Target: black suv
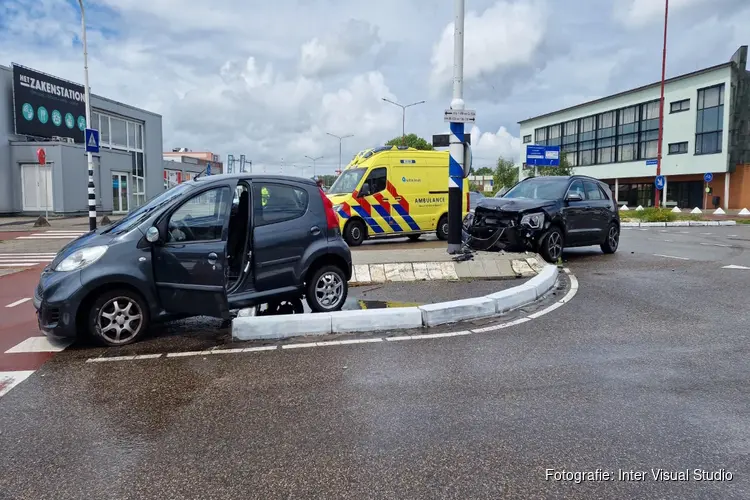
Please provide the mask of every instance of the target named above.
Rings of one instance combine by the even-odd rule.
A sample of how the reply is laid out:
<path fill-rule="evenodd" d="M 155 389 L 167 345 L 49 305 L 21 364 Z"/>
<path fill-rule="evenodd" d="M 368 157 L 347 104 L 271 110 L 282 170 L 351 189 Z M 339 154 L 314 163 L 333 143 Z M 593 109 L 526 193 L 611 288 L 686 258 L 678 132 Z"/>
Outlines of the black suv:
<path fill-rule="evenodd" d="M 479 201 L 473 214 L 465 216 L 463 233 L 465 244 L 477 250 L 505 249 L 510 250 L 530 250 L 540 253 L 546 261 L 554 263 L 560 258 L 563 248 L 597 245 L 606 253 L 614 253 L 618 248 L 620 232 L 618 207 L 607 185 L 594 178 L 579 175 L 569 176 L 549 176 L 528 178 L 518 183 L 501 198 L 485 198 Z"/>
<path fill-rule="evenodd" d="M 226 175 L 205 176 L 177 185 L 114 224 L 82 236 L 64 247 L 41 275 L 34 299 L 40 330 L 53 337 L 75 337 L 79 331 L 87 333 L 104 345 L 124 345 L 135 341 L 143 335 L 152 321 L 202 315 L 229 319 L 231 310 L 265 304 L 271 310 L 286 301 L 298 302 L 304 296 L 313 312 L 340 311 L 346 299 L 352 270 L 351 252 L 341 236 L 337 216 L 330 201 L 314 181 L 296 177 L 246 174 Z"/>

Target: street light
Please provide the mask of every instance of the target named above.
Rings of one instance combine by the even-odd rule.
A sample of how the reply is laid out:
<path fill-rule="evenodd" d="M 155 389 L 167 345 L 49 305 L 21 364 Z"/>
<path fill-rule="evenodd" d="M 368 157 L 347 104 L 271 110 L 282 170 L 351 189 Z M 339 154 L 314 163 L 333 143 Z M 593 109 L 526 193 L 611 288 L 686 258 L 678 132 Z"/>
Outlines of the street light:
<path fill-rule="evenodd" d="M 85 12 L 83 0 L 78 0 L 81 12 L 81 21 L 84 67 L 85 103 L 86 127 L 92 128 L 91 120 L 90 101 L 90 94 L 88 70 L 87 40 L 85 18 Z M 91 152 L 87 152 L 88 174 L 88 183 L 87 187 L 88 195 L 89 221 L 89 227 L 90 231 L 96 230 L 97 223 L 96 220 L 96 198 L 95 193 L 93 157 Z"/>
<path fill-rule="evenodd" d="M 316 177 L 316 161 L 323 158 L 323 156 L 317 157 L 313 157 L 305 155 L 305 157 L 313 161 L 313 177 Z"/>
<path fill-rule="evenodd" d="M 353 134 L 343 135 L 345 136 L 340 136 L 330 133 L 326 132 L 326 134 L 333 137 L 338 139 L 339 141 L 339 168 L 337 169 L 341 170 L 342 154 L 342 140 L 348 138 L 353 137 Z"/>
<path fill-rule="evenodd" d="M 390 103 L 401 108 L 402 108 L 402 141 L 404 145 L 406 145 L 405 134 L 405 120 L 406 108 L 425 103 L 424 100 L 405 105 L 400 104 L 396 102 L 390 100 L 386 98 L 382 98 L 383 101 Z"/>

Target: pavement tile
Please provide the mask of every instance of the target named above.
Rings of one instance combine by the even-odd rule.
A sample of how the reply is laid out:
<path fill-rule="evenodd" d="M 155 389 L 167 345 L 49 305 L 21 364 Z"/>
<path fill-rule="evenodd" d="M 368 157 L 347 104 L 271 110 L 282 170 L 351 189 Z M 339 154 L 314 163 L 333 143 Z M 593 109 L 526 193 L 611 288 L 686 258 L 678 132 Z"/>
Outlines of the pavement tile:
<path fill-rule="evenodd" d="M 438 280 L 445 279 L 443 273 L 442 268 L 439 262 L 427 262 L 427 269 L 430 279 L 434 280 Z"/>
<path fill-rule="evenodd" d="M 378 283 L 382 283 L 386 281 L 385 270 L 383 264 L 373 264 L 369 266 L 369 270 L 371 278 L 371 282 Z"/>
<path fill-rule="evenodd" d="M 427 268 L 427 263 L 414 263 L 412 266 L 415 277 L 415 280 L 419 281 L 424 280 L 429 280 L 430 278 Z"/>
<path fill-rule="evenodd" d="M 399 274 L 401 281 L 415 281 L 415 275 L 413 271 L 412 263 L 401 263 L 397 265 L 399 270 Z"/>
<path fill-rule="evenodd" d="M 400 276 L 400 272 L 398 264 L 392 263 L 384 263 L 385 280 L 389 282 L 395 282 L 402 281 Z"/>

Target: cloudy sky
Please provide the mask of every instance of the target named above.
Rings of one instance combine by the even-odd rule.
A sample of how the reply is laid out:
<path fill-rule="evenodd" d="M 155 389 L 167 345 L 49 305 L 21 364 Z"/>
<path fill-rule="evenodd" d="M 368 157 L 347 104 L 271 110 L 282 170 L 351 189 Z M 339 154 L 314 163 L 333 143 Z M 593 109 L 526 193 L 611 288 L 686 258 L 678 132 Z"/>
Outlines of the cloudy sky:
<path fill-rule="evenodd" d="M 86 0 L 92 92 L 162 114 L 165 149 L 180 147 L 246 156 L 269 171 L 278 171 L 284 158 L 285 172 L 311 164 L 304 156 L 325 157 L 318 161 L 319 172 L 332 172 L 338 164 L 338 141 L 325 134 L 355 135 L 344 141 L 344 163 L 357 151 L 377 145 L 401 133 L 401 109 L 382 101 L 383 97 L 405 104 L 425 99 L 425 104 L 408 109 L 406 129 L 425 137 L 447 130 L 441 115 L 450 102 L 453 48 L 453 2 L 448 0 L 273 0 Z M 663 0 L 466 0 L 465 97 L 468 108 L 477 109 L 477 124 L 472 132 L 476 166 L 490 165 L 500 156 L 519 159 L 518 120 L 658 80 L 660 76 Z M 0 65 L 15 62 L 77 82 L 83 79 L 78 0 L 0 0 Z M 746 0 L 671 0 L 667 72 L 671 76 L 727 61 L 739 45 L 750 43 L 750 3 Z"/>

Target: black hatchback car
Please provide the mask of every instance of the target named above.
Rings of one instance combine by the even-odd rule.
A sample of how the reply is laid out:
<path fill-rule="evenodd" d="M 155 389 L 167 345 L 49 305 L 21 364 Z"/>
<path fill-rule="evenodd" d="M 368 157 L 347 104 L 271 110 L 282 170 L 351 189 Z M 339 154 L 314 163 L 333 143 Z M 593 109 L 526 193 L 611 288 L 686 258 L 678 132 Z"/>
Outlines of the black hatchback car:
<path fill-rule="evenodd" d="M 246 174 L 202 176 L 178 185 L 114 224 L 84 235 L 64 247 L 42 273 L 34 298 L 40 329 L 49 336 L 70 338 L 85 332 L 104 345 L 124 345 L 138 340 L 154 321 L 201 315 L 230 319 L 230 310 L 267 304 L 270 310 L 286 301 L 298 301 L 304 296 L 314 313 L 340 310 L 346 300 L 352 269 L 351 252 L 341 236 L 337 217 L 329 200 L 314 181 L 296 177 Z"/>
<path fill-rule="evenodd" d="M 472 248 L 479 250 L 531 250 L 539 253 L 546 261 L 554 263 L 561 257 L 563 248 L 597 245 L 606 253 L 614 253 L 619 246 L 620 226 L 618 207 L 607 185 L 594 178 L 579 175 L 569 176 L 549 176 L 528 178 L 518 183 L 500 198 L 485 198 L 479 201 L 473 214 L 468 214 L 464 220 L 463 234 L 465 243 Z"/>

